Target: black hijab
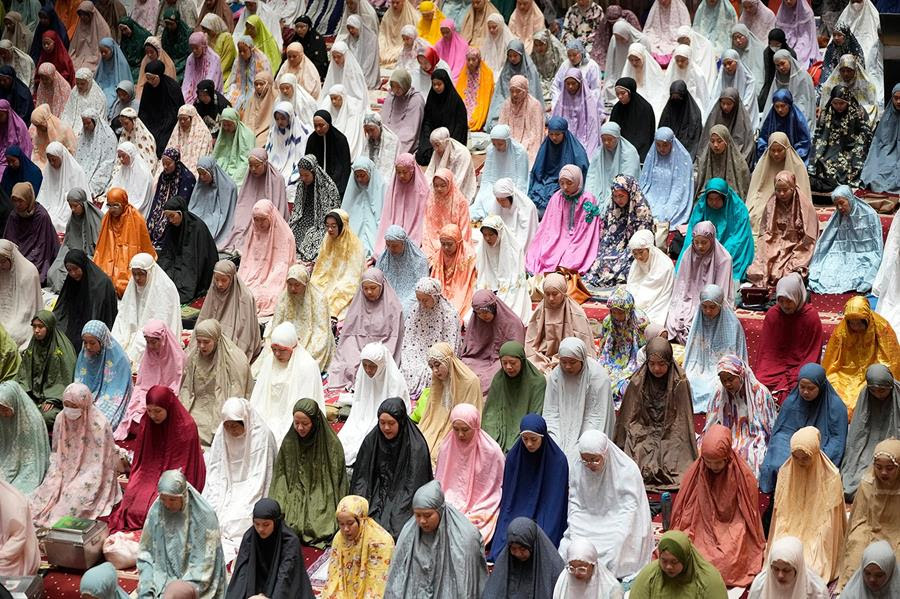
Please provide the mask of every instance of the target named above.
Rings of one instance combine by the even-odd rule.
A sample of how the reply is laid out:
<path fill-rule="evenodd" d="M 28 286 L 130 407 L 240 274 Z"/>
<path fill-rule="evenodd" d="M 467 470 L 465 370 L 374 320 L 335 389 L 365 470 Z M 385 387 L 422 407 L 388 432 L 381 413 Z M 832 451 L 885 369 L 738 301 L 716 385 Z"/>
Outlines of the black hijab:
<path fill-rule="evenodd" d="M 2 65 L 0 68 L 0 76 L 11 78 L 12 84 L 9 90 L 0 86 L 0 99 L 6 99 L 10 104 L 12 109 L 22 118 L 26 125 L 30 124 L 31 115 L 34 107 L 33 102 L 33 97 L 29 89 L 18 77 L 13 67 L 9 65 Z"/>
<path fill-rule="evenodd" d="M 152 134 L 156 142 L 156 151 L 158 159 L 167 147 L 170 136 L 177 122 L 178 109 L 185 103 L 179 84 L 165 73 L 165 68 L 161 60 L 150 61 L 146 66 L 145 73 L 159 76 L 160 82 L 155 88 L 148 83 L 144 86 L 138 116 Z"/>
<path fill-rule="evenodd" d="M 284 523 L 281 508 L 278 502 L 270 498 L 262 498 L 254 506 L 252 518 L 274 521 L 275 526 L 271 535 L 264 540 L 252 526 L 244 533 L 234 565 L 233 575 L 226 591 L 226 599 L 245 599 L 260 594 L 272 599 L 313 599 L 314 595 L 304 562 L 300 540 L 294 532 Z"/>
<path fill-rule="evenodd" d="M 308 137 L 304 154 L 313 154 L 324 171 L 329 175 L 336 185 L 342 199 L 349 180 L 351 169 L 351 160 L 349 147 L 346 136 L 332 124 L 331 114 L 325 110 L 319 110 L 314 113 L 314 117 L 321 117 L 330 127 L 324 136 L 314 133 Z"/>
<path fill-rule="evenodd" d="M 430 139 L 431 134 L 436 128 L 445 127 L 449 130 L 450 136 L 466 146 L 468 134 L 468 117 L 466 108 L 455 87 L 448 73 L 443 69 L 438 69 L 433 72 L 431 77 L 432 81 L 439 80 L 444 83 L 444 92 L 438 93 L 432 89 L 428 94 L 425 104 L 416 159 L 417 163 L 423 166 L 429 165 L 433 152 Z"/>
<path fill-rule="evenodd" d="M 206 292 L 210 285 L 215 264 L 218 260 L 218 253 L 216 245 L 205 223 L 198 217 L 188 211 L 188 201 L 180 196 L 175 196 L 166 201 L 163 207 L 163 211 L 176 211 L 181 213 L 182 221 L 180 225 L 166 224 L 158 257 L 158 264 L 175 284 L 178 291 L 181 305 L 189 303 Z"/>
<path fill-rule="evenodd" d="M 517 517 L 510 522 L 506 535 L 507 546 L 501 549 L 491 574 L 486 583 L 482 599 L 504 599 L 552 597 L 557 580 L 565 565 L 555 545 L 534 521 L 526 517 Z M 530 549 L 530 557 L 523 562 L 509 553 L 508 546 L 511 542 Z"/>
<path fill-rule="evenodd" d="M 82 250 L 72 249 L 65 255 L 64 264 L 78 266 L 82 271 L 82 279 L 78 281 L 66 276 L 53 312 L 57 319 L 59 329 L 63 330 L 75 348 L 80 348 L 82 343 L 81 335 L 84 325 L 90 320 L 100 320 L 111 329 L 116 318 L 118 301 L 112 281 Z"/>
<path fill-rule="evenodd" d="M 394 397 L 383 401 L 378 410 L 378 417 L 387 412 L 399 425 L 398 434 L 392 439 L 387 439 L 377 424 L 364 439 L 355 461 L 350 487 L 350 494 L 365 497 L 369 503 L 369 516 L 373 518 L 396 539 L 404 525 L 413 514 L 412 503 L 413 496 L 417 489 L 433 479 L 430 454 L 425 438 L 414 423 L 408 417 L 405 405 L 402 399 Z"/>
<path fill-rule="evenodd" d="M 770 87 L 775 75 L 774 55 L 775 51 L 771 47 L 771 42 L 780 42 L 780 48 L 788 51 L 796 59 L 797 56 L 795 50 L 789 45 L 784 31 L 779 28 L 773 28 L 768 35 L 768 43 L 763 52 L 764 72 L 764 78 L 758 98 L 758 103 L 760 111 L 764 110 L 769 93 Z"/>
<path fill-rule="evenodd" d="M 693 161 L 696 157 L 703 128 L 701 112 L 683 80 L 674 80 L 670 86 L 670 97 L 663 110 L 659 123 L 659 127 L 668 127 L 672 129 L 676 137 L 689 152 Z"/>
<path fill-rule="evenodd" d="M 319 73 L 321 79 L 324 79 L 327 73 L 329 63 L 329 59 L 324 38 L 321 35 L 315 28 L 310 17 L 306 15 L 302 15 L 294 21 L 295 25 L 301 23 L 307 24 L 308 30 L 304 37 L 296 36 L 296 40 L 303 46 L 305 55 L 311 60 Z"/>
<path fill-rule="evenodd" d="M 197 98 L 193 104 L 199 115 L 210 130 L 215 135 L 218 131 L 219 127 L 218 118 L 225 108 L 231 107 L 230 103 L 224 95 L 217 91 L 214 82 L 211 80 L 206 79 L 200 81 L 196 86 Z M 199 98 L 199 92 L 204 92 L 210 96 L 211 102 L 208 104 L 203 103 Z"/>
<path fill-rule="evenodd" d="M 609 120 L 620 125 L 622 136 L 630 142 L 636 149 L 642 162 L 654 141 L 656 126 L 656 118 L 652 107 L 649 102 L 638 93 L 636 81 L 629 77 L 624 77 L 617 80 L 615 86 L 625 88 L 631 97 L 627 105 L 618 102 L 613 106 Z"/>

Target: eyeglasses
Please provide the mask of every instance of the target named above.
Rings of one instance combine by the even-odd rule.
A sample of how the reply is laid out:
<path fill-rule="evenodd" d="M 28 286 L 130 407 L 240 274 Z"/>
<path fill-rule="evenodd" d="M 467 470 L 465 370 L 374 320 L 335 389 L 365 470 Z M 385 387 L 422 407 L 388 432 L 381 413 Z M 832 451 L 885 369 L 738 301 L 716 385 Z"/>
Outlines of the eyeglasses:
<path fill-rule="evenodd" d="M 602 457 L 597 459 L 589 460 L 581 459 L 580 462 L 585 465 L 602 465 L 604 460 Z"/>
<path fill-rule="evenodd" d="M 577 566 L 568 565 L 566 569 L 570 574 L 585 575 L 589 572 L 591 566 L 581 566 L 575 567 Z"/>

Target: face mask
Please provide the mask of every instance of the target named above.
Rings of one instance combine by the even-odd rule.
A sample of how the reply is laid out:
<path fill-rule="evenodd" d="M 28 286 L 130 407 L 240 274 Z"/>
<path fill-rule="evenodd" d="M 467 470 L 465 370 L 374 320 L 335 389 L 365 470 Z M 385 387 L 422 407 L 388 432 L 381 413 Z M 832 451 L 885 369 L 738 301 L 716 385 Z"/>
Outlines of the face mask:
<path fill-rule="evenodd" d="M 62 412 L 66 418 L 73 421 L 79 419 L 82 414 L 82 410 L 78 408 L 64 407 L 62 410 Z"/>
<path fill-rule="evenodd" d="M 777 46 L 771 45 L 768 47 L 774 52 L 775 52 L 781 49 L 781 46 Z"/>

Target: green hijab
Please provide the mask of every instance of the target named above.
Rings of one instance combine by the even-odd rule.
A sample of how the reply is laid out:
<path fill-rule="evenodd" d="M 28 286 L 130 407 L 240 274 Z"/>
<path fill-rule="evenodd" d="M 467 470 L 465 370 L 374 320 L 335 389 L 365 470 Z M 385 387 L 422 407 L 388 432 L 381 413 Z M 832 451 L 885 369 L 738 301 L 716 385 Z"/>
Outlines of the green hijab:
<path fill-rule="evenodd" d="M 224 121 L 233 122 L 236 126 L 235 132 L 231 135 L 221 128 L 213 150 L 213 156 L 220 167 L 231 177 L 235 184 L 239 187 L 243 184 L 247 174 L 249 153 L 256 147 L 255 134 L 241 121 L 238 112 L 232 107 L 225 108 L 219 117 L 220 124 Z"/>
<path fill-rule="evenodd" d="M 21 360 L 17 346 L 15 342 L 5 329 L 0 323 L 0 382 L 15 378 L 19 369 Z"/>
<path fill-rule="evenodd" d="M 189 42 L 189 37 L 191 34 L 191 28 L 181 19 L 179 11 L 174 8 L 169 8 L 164 11 L 163 16 L 164 21 L 174 21 L 176 24 L 175 30 L 171 31 L 164 25 L 161 39 L 161 43 L 163 48 L 173 61 L 176 69 L 176 79 L 180 82 L 183 77 L 186 60 L 190 53 Z"/>
<path fill-rule="evenodd" d="M 49 465 L 50 447 L 46 426 L 42 414 L 16 381 L 9 380 L 0 383 L 0 405 L 12 411 L 11 417 L 0 417 L 0 476 L 24 494 L 29 495 L 40 485 L 43 480 Z"/>
<path fill-rule="evenodd" d="M 51 311 L 42 310 L 37 313 L 32 321 L 39 320 L 47 329 L 47 335 L 40 341 L 34 336 L 21 356 L 21 365 L 18 372 L 17 380 L 25 391 L 36 401 L 56 400 L 61 402 L 65 388 L 72 383 L 77 356 L 70 341 L 64 332 L 57 327 L 57 320 Z"/>
<path fill-rule="evenodd" d="M 482 416 L 482 429 L 495 439 L 504 452 L 508 452 L 519 438 L 519 427 L 522 417 L 529 413 L 542 414 L 543 407 L 546 378 L 526 357 L 523 343 L 516 341 L 508 341 L 501 346 L 499 354 L 501 359 L 505 357 L 514 357 L 520 359 L 521 367 L 519 374 L 514 377 L 508 376 L 502 368 L 493 377 Z"/>
<path fill-rule="evenodd" d="M 343 446 L 313 399 L 301 399 L 294 406 L 292 414 L 303 413 L 312 421 L 312 428 L 305 437 L 300 437 L 293 426 L 285 436 L 275 462 L 270 492 L 270 497 L 279 502 L 283 509 L 285 521 L 300 537 L 304 544 L 322 548 L 329 544 L 337 529 L 335 514 L 338 502 L 348 493 L 349 486 Z"/>
<path fill-rule="evenodd" d="M 123 36 L 119 44 L 132 72 L 132 81 L 138 81 L 141 62 L 145 55 L 145 51 L 144 46 L 147 38 L 151 36 L 151 32 L 144 28 L 130 17 L 125 16 L 119 20 L 119 24 L 127 26 L 132 32 L 131 36 L 127 38 Z"/>
<path fill-rule="evenodd" d="M 669 551 L 685 566 L 680 574 L 671 578 L 665 574 L 659 565 L 659 560 L 655 560 L 641 570 L 635 580 L 630 593 L 631 599 L 727 599 L 727 590 L 721 575 L 693 546 L 688 536 L 683 531 L 671 530 L 662 535 L 658 548 L 659 553 Z"/>

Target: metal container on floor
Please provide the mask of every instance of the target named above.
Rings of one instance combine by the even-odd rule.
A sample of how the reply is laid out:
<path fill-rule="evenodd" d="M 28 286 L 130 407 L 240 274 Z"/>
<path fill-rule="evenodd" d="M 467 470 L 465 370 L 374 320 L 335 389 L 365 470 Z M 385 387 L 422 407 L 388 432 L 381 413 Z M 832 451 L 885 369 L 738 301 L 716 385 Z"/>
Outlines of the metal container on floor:
<path fill-rule="evenodd" d="M 48 562 L 56 566 L 78 570 L 87 570 L 96 564 L 102 556 L 102 546 L 109 533 L 107 524 L 100 521 L 69 517 L 63 517 L 49 529 L 43 543 Z"/>

